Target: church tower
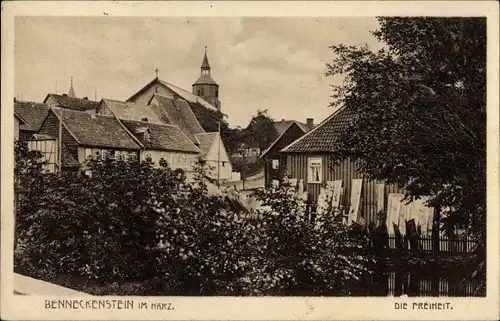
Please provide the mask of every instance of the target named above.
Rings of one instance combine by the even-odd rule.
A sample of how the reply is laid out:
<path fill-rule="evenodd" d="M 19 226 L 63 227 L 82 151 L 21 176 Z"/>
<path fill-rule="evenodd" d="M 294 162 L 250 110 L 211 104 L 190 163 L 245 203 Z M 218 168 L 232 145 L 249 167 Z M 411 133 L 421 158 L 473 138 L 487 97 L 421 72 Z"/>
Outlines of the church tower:
<path fill-rule="evenodd" d="M 211 68 L 208 60 L 207 53 L 207 48 L 205 45 L 205 54 L 202 62 L 201 69 L 201 74 L 197 81 L 192 85 L 192 93 L 202 98 L 214 106 L 220 111 L 221 109 L 221 104 L 219 98 L 219 85 L 212 79 L 211 74 Z"/>

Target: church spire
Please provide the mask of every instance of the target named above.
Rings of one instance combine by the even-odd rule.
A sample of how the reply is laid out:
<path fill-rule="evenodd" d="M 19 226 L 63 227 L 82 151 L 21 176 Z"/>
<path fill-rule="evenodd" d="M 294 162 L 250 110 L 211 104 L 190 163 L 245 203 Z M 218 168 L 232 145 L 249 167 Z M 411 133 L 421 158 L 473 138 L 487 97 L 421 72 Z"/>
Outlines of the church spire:
<path fill-rule="evenodd" d="M 211 67 L 210 66 L 207 55 L 207 46 L 205 46 L 205 52 L 201 67 L 201 70 L 202 74 L 209 74 L 210 72 Z"/>
<path fill-rule="evenodd" d="M 71 77 L 70 88 L 68 94 L 69 97 L 74 97 L 72 98 L 76 97 L 75 94 L 73 87 L 73 77 Z"/>

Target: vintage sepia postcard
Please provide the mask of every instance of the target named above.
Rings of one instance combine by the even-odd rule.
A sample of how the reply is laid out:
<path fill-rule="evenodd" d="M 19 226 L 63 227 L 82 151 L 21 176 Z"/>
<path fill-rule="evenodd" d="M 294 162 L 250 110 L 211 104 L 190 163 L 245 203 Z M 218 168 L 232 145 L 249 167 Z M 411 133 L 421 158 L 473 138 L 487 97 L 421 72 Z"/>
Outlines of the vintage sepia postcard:
<path fill-rule="evenodd" d="M 379 2 L 291 1 L 242 2 L 17 1 L 2 3 L 1 186 L 1 319 L 11 320 L 499 320 L 499 310 L 499 8 L 494 1 Z"/>

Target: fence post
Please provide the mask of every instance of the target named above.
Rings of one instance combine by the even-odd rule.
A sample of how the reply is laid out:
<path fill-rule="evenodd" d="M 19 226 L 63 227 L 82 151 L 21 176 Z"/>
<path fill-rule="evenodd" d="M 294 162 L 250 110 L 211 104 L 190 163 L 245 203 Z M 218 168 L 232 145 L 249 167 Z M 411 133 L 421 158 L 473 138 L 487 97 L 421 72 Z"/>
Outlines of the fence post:
<path fill-rule="evenodd" d="M 435 207 L 437 208 L 434 208 L 433 218 L 432 233 L 431 235 L 432 239 L 432 253 L 437 256 L 439 253 L 439 247 L 440 243 L 439 236 L 439 232 L 440 218 L 441 210 L 439 207 Z"/>

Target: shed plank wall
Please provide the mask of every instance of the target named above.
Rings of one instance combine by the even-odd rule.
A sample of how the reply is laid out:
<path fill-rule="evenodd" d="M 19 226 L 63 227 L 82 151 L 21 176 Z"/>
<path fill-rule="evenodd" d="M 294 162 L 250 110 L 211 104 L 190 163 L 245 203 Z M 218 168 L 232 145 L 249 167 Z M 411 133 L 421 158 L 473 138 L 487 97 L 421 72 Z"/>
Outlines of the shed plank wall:
<path fill-rule="evenodd" d="M 376 184 L 381 182 L 375 181 L 371 181 L 364 179 L 360 173 L 356 170 L 356 164 L 348 159 L 330 169 L 331 162 L 329 154 L 312 154 L 308 155 L 304 154 L 287 154 L 287 170 L 290 177 L 304 180 L 305 185 L 311 201 L 316 205 L 321 186 L 325 187 L 327 181 L 342 180 L 344 191 L 344 195 L 342 205 L 348 208 L 350 200 L 352 179 L 363 179 L 361 202 L 360 203 L 360 211 L 361 215 L 366 221 L 366 223 L 372 222 L 376 222 L 377 218 L 377 199 Z M 307 161 L 309 157 L 322 157 L 323 181 L 321 184 L 311 184 L 307 183 Z M 385 199 L 384 212 L 386 211 L 387 205 L 387 195 L 390 193 L 404 193 L 404 190 L 393 185 L 385 185 Z"/>

